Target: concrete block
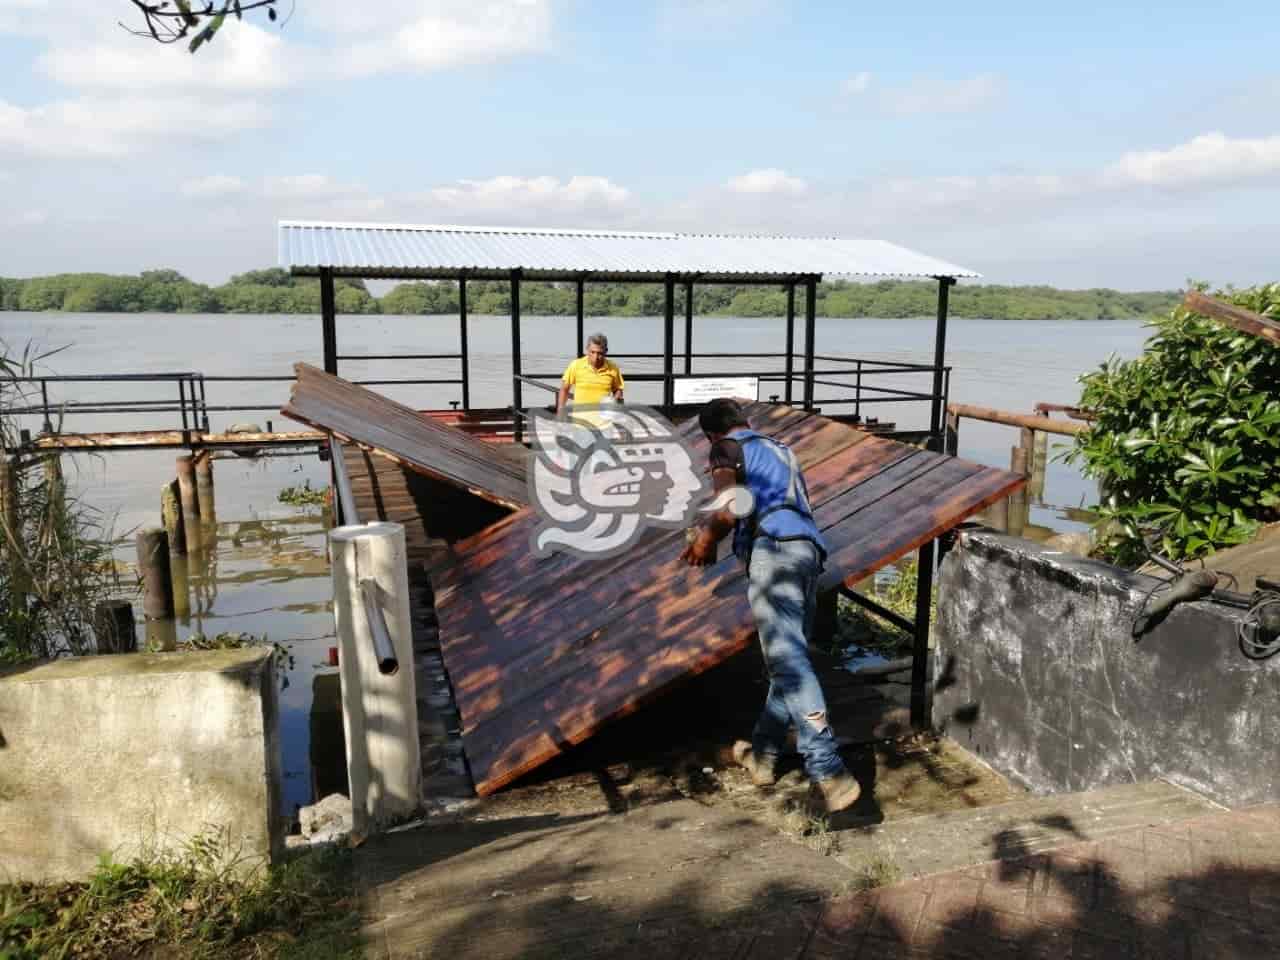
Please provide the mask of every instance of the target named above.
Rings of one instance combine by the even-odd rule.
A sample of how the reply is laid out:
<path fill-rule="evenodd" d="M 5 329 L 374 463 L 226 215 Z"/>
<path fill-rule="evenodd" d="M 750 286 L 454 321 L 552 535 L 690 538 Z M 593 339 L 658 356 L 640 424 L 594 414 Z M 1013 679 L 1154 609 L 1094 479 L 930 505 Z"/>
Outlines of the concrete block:
<path fill-rule="evenodd" d="M 1280 799 L 1280 740 L 1265 734 L 1280 722 L 1280 658 L 1256 663 L 1242 656 L 1236 641 L 1239 610 L 1208 601 L 1179 605 L 1154 629 L 1135 640 L 1130 626 L 1156 580 L 990 531 L 967 531 L 946 557 L 939 576 L 938 650 L 940 663 L 951 661 L 954 682 L 935 696 L 935 715 L 944 730 L 1004 774 L 1038 792 L 1078 791 L 1160 777 L 1187 786 L 1230 806 Z M 954 721 L 958 710 L 978 706 L 976 721 L 966 725 Z"/>
<path fill-rule="evenodd" d="M 104 854 L 120 860 L 179 852 L 193 836 L 222 833 L 228 856 L 237 858 L 242 869 L 254 869 L 283 851 L 283 825 L 277 814 L 280 780 L 277 684 L 270 650 L 250 649 L 72 658 L 0 671 L 0 880 L 76 880 L 90 873 Z"/>

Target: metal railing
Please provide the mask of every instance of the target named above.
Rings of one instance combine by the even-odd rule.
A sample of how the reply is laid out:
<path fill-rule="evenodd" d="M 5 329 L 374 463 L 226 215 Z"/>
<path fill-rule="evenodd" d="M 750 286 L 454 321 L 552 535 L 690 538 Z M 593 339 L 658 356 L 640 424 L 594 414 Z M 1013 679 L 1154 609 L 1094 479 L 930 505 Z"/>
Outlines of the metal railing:
<path fill-rule="evenodd" d="M 18 385 L 22 399 L 5 412 L 19 416 L 40 416 L 42 431 L 47 434 L 59 433 L 71 417 L 91 415 L 130 415 L 134 418 L 127 430 L 175 429 L 172 422 L 156 427 L 157 420 L 147 419 L 148 427 L 137 421 L 160 415 L 176 414 L 180 430 L 210 431 L 209 414 L 214 413 L 241 413 L 278 412 L 282 403 L 251 400 L 245 402 L 209 403 L 210 386 L 270 383 L 293 383 L 293 375 L 212 375 L 191 371 L 176 372 L 7 377 L 4 382 Z M 51 389 L 72 384 L 129 385 L 149 386 L 154 395 L 147 398 L 129 397 L 121 399 L 107 397 L 67 399 L 51 395 Z M 463 385 L 463 378 L 359 379 L 351 382 L 366 386 L 389 385 Z M 420 355 L 429 359 L 450 359 L 459 355 Z M 387 359 L 372 356 L 349 359 Z"/>
<path fill-rule="evenodd" d="M 811 408 L 850 407 L 855 422 L 862 422 L 864 406 L 892 403 L 923 403 L 932 405 L 940 399 L 939 409 L 945 410 L 949 397 L 951 366 L 942 366 L 942 391 L 939 396 L 931 390 L 913 390 L 867 381 L 901 375 L 932 375 L 936 372 L 933 364 L 881 360 L 829 354 L 815 354 L 813 358 L 826 364 L 807 372 L 795 369 L 795 361 L 804 359 L 795 354 L 714 352 L 693 354 L 693 359 L 781 359 L 789 361 L 785 370 L 770 368 L 743 370 L 710 370 L 685 373 L 652 372 L 628 373 L 625 378 L 632 383 L 663 383 L 665 396 L 674 396 L 675 381 L 705 378 L 755 377 L 760 383 L 780 384 L 781 391 L 768 395 L 770 400 L 791 403 L 795 395 L 812 394 Z M 558 393 L 559 373 L 536 372 L 512 374 L 513 394 L 519 396 L 517 385 L 528 385 L 553 394 Z M 516 440 L 521 438 L 522 421 L 530 417 L 527 409 L 512 407 Z M 666 359 L 663 353 L 610 354 L 612 359 Z M 840 392 L 829 395 L 817 395 L 816 387 L 831 388 Z M 938 432 L 942 427 L 931 424 L 925 432 Z"/>

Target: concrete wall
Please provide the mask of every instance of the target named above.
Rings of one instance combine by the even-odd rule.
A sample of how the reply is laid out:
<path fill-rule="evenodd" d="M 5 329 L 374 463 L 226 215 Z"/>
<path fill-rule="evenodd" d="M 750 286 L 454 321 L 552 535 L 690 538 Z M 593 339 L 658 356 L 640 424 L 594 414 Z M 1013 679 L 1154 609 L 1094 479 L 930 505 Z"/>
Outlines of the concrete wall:
<path fill-rule="evenodd" d="M 283 849 L 282 825 L 277 815 L 280 772 L 276 678 L 270 651 L 257 649 L 83 657 L 0 671 L 0 882 L 16 879 L 78 879 L 89 873 L 104 853 L 122 859 L 180 849 L 188 838 L 209 831 L 224 831 L 230 854 L 245 858 L 244 867 L 256 866 Z"/>
<path fill-rule="evenodd" d="M 1239 651 L 1235 630 L 1241 612 L 1209 601 L 1180 605 L 1160 624 L 1135 643 L 1130 623 L 1154 580 L 1101 563 L 1047 550 L 1025 540 L 983 531 L 966 531 L 943 561 L 939 582 L 936 673 L 944 678 L 934 700 L 934 723 L 1000 772 L 1038 792 L 1075 791 L 1160 777 L 1192 788 L 1230 806 L 1280 798 L 1280 657 L 1261 662 L 1248 661 Z"/>

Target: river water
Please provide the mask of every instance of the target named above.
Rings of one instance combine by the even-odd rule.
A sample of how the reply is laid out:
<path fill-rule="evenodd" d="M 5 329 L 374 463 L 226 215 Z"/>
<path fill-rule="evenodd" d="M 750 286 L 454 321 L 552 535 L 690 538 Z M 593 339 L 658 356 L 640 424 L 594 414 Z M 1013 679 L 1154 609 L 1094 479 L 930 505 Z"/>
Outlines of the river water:
<path fill-rule="evenodd" d="M 335 763 L 312 738 L 312 729 L 333 731 L 334 715 L 312 710 L 317 699 L 331 710 L 335 679 L 327 654 L 334 641 L 325 546 L 325 519 L 318 508 L 295 508 L 276 500 L 285 485 L 326 486 L 328 467 L 311 454 L 245 459 L 228 456 L 215 463 L 217 520 L 202 551 L 188 562 L 189 615 L 177 625 L 179 640 L 194 633 L 247 632 L 279 642 L 289 654 L 282 676 L 281 717 L 285 814 L 312 800 L 313 782 Z M 25 344 L 64 349 L 44 362 L 40 372 L 59 375 L 193 371 L 212 376 L 289 376 L 294 361 L 322 364 L 319 317 L 268 315 L 47 314 L 0 312 L 0 340 L 20 351 Z M 1074 403 L 1080 396 L 1076 378 L 1115 354 L 1128 359 L 1139 354 L 1147 332 L 1138 322 L 1015 322 L 952 319 L 947 336 L 952 400 L 1030 413 L 1036 402 Z M 158 523 L 160 486 L 173 478 L 175 451 L 143 451 L 63 458 L 69 486 L 110 517 L 125 560 L 131 558 L 130 531 Z M 889 361 L 932 362 L 933 320 L 817 319 L 817 352 Z M 339 354 L 458 353 L 457 317 L 340 316 Z M 510 404 L 510 328 L 506 317 L 480 317 L 470 320 L 471 402 L 478 407 Z M 754 353 L 781 352 L 785 345 L 784 323 L 776 318 L 697 318 L 694 351 Z M 211 413 L 213 430 L 238 422 L 272 423 L 277 431 L 293 426 L 277 412 L 288 395 L 288 382 L 208 383 L 209 406 L 265 406 L 263 411 Z M 525 317 L 521 328 L 524 371 L 557 374 L 574 354 L 574 319 Z M 1033 507 L 1030 522 L 1055 529 L 1077 528 L 1064 509 L 1094 502 L 1097 492 L 1072 467 L 1050 463 L 1043 505 Z M 661 317 L 589 319 L 588 330 L 607 333 L 613 355 L 661 350 Z M 456 379 L 458 361 L 343 361 L 339 372 L 351 379 Z M 963 420 L 959 455 L 979 462 L 1007 467 L 1017 429 Z M 50 400 L 176 399 L 176 386 L 91 384 L 52 384 Z M 139 416 L 78 415 L 66 418 L 65 430 L 174 429 L 180 425 L 177 412 Z M 462 396 L 458 385 L 375 387 L 418 408 L 445 407 Z M 930 411 L 923 403 L 887 403 L 864 407 L 863 413 L 905 428 L 925 428 Z M 710 359 L 694 362 L 695 374 L 778 368 L 780 361 Z M 928 376 L 909 374 L 863 383 L 927 392 Z M 632 402 L 656 401 L 659 385 L 633 383 L 626 392 Z M 622 359 L 623 374 L 660 371 L 660 360 Z M 818 400 L 852 392 L 819 387 Z M 683 354 L 682 322 L 677 323 L 676 350 Z M 761 383 L 762 400 L 781 387 Z M 539 392 L 525 388 L 526 406 Z"/>

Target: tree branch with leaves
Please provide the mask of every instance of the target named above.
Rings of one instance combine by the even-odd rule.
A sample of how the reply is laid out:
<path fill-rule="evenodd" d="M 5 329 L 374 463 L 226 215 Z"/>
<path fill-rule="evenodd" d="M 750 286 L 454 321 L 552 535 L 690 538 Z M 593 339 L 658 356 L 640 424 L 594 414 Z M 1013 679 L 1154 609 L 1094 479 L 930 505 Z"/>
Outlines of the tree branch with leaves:
<path fill-rule="evenodd" d="M 266 7 L 268 19 L 274 23 L 280 18 L 277 8 L 278 0 L 207 0 L 203 3 L 193 3 L 189 0 L 162 0 L 156 3 L 145 0 L 128 0 L 143 18 L 142 29 L 121 22 L 120 26 L 132 34 L 163 44 L 170 44 L 186 40 L 189 36 L 188 49 L 193 53 L 212 40 L 230 15 L 240 20 L 246 12 Z"/>

